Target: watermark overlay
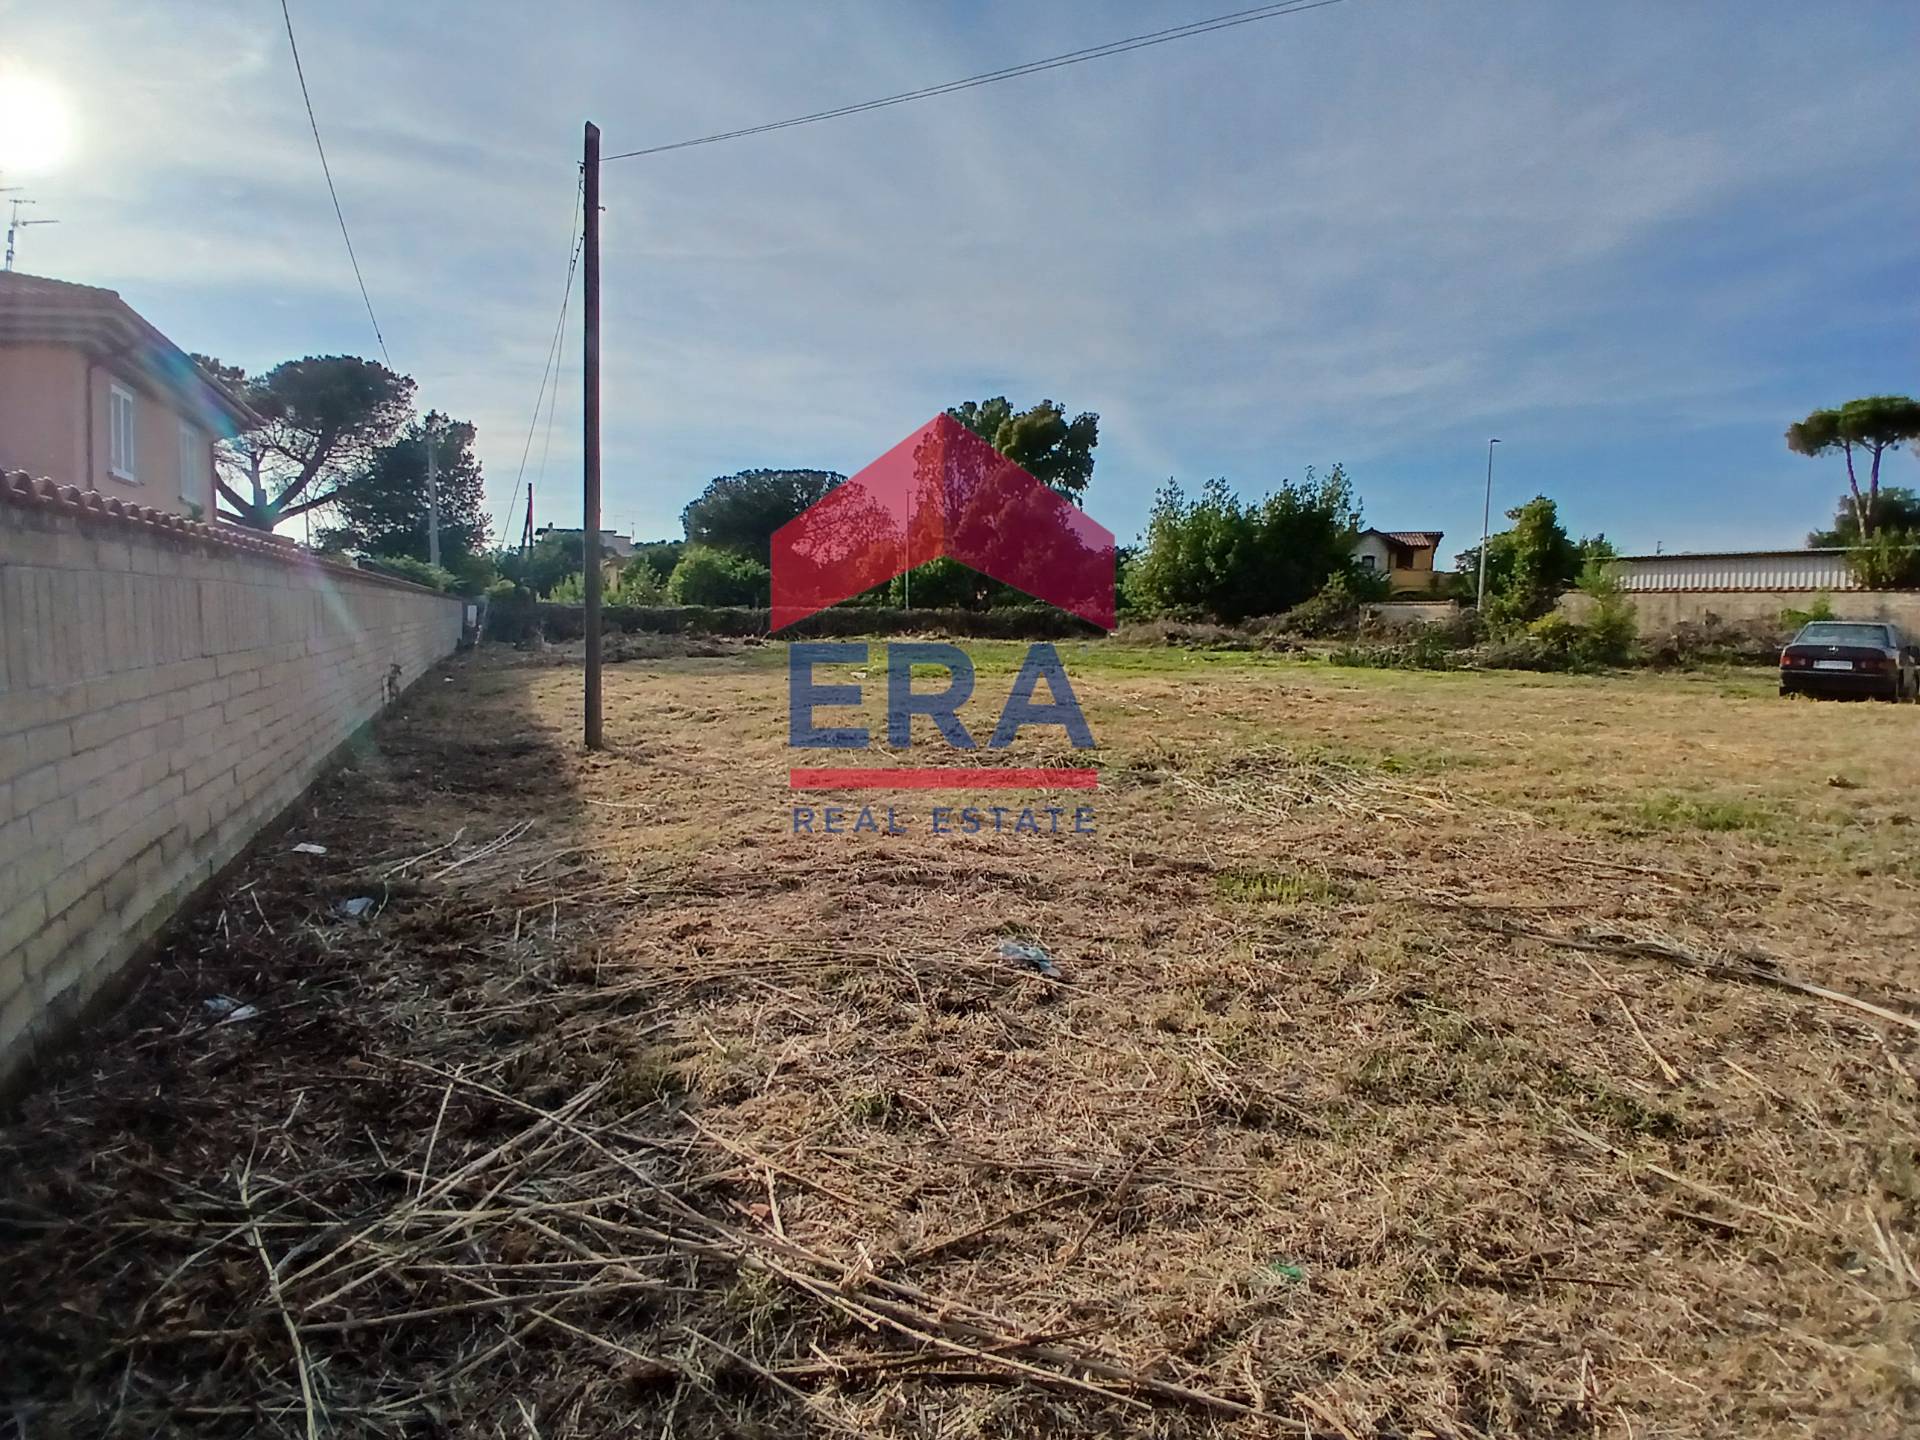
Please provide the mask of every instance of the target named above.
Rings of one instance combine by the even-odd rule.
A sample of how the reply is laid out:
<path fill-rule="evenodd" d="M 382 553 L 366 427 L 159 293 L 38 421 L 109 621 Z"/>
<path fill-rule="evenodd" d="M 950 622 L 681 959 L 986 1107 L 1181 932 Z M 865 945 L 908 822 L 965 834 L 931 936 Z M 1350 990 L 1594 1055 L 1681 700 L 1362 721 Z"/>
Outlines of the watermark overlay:
<path fill-rule="evenodd" d="M 899 835 L 923 828 L 932 835 L 972 834 L 1093 835 L 1095 811 L 1092 805 L 1019 807 L 972 805 L 934 805 L 923 820 L 895 806 L 793 805 L 791 819 L 793 834 L 881 833 Z"/>
<path fill-rule="evenodd" d="M 1111 631 L 1115 622 L 1115 543 L 1113 534 L 944 413 L 930 421 L 774 534 L 772 549 L 772 622 L 776 632 L 936 558 L 946 557 Z M 975 667 L 963 648 L 949 643 L 900 642 L 885 647 L 886 746 L 910 750 L 915 716 L 926 717 L 947 750 L 976 755 L 984 746 L 961 712 L 975 689 Z M 869 727 L 834 722 L 819 711 L 862 705 L 873 656 L 868 643 L 795 641 L 789 648 L 789 744 L 800 751 L 867 751 L 875 742 Z M 790 770 L 790 790 L 973 790 L 1095 789 L 1099 772 L 1095 767 L 961 765 L 949 757 L 935 765 L 797 766 Z M 1042 642 L 1030 646 L 1007 699 L 983 740 L 986 751 L 1005 750 L 1029 726 L 1058 726 L 1074 749 L 1092 751 L 1097 745 L 1056 646 Z M 926 819 L 931 833 L 1091 834 L 1092 807 L 935 806 Z M 794 806 L 794 833 L 902 832 L 896 808 Z M 939 688 L 915 691 L 915 670 L 940 672 Z M 855 667 L 851 679 L 832 679 L 830 667 Z"/>

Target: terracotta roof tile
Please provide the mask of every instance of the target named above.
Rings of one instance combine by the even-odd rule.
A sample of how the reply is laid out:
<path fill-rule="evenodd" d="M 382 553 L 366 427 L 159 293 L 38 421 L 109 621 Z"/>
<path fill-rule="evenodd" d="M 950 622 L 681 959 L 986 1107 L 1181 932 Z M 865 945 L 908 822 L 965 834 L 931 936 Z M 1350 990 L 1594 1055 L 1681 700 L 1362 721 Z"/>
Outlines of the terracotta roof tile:
<path fill-rule="evenodd" d="M 201 544 L 259 556 L 297 567 L 324 570 L 376 583 L 419 591 L 426 587 L 314 555 L 289 539 L 224 524 L 210 524 L 73 487 L 56 485 L 52 480 L 17 472 L 0 472 L 0 513 L 10 507 L 62 516 L 92 526 Z"/>

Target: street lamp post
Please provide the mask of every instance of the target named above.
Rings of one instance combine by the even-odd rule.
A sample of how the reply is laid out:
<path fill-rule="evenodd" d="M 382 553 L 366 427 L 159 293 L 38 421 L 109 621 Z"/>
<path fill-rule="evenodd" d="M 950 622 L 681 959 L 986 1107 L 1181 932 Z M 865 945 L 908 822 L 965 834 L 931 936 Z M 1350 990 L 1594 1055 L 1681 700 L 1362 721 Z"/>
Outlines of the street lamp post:
<path fill-rule="evenodd" d="M 1488 454 L 1485 496 L 1483 502 L 1483 527 L 1479 550 L 1478 580 L 1476 606 L 1477 613 L 1484 610 L 1490 517 L 1491 490 L 1493 467 L 1493 447 L 1501 442 L 1497 437 L 1488 440 Z"/>

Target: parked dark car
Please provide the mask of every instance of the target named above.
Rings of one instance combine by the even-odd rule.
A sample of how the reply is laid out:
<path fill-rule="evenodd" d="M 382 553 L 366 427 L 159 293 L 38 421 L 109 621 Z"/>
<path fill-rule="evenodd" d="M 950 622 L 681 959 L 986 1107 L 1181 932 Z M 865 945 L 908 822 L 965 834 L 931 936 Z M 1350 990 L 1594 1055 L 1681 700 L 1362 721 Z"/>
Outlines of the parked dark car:
<path fill-rule="evenodd" d="M 1898 627 L 1884 622 L 1818 621 L 1806 624 L 1780 654 L 1780 695 L 1798 694 L 1867 696 L 1895 700 L 1920 698 L 1920 647 L 1910 643 Z"/>

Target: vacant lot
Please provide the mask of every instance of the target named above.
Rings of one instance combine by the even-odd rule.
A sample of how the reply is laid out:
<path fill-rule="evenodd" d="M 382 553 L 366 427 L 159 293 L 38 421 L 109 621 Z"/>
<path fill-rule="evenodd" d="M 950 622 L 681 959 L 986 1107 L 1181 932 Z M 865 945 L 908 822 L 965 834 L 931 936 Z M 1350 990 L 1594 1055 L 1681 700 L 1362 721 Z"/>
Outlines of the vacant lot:
<path fill-rule="evenodd" d="M 1920 708 L 1778 701 L 1768 675 L 1584 678 L 1351 671 L 1290 659 L 1062 645 L 1100 747 L 1097 793 L 880 796 L 906 833 L 791 834 L 789 790 L 784 648 L 689 656 L 656 644 L 608 669 L 608 753 L 579 751 L 580 669 L 565 656 L 485 653 L 432 676 L 175 937 L 132 1002 L 0 1132 L 0 1396 L 27 1434 L 827 1435 L 1888 1436 L 1913 1433 L 1919 1279 Z M 931 834 L 934 804 L 1092 805 L 1094 834 Z M 982 645 L 972 731 L 987 735 L 1023 647 Z M 1023 736 L 1009 763 L 1074 763 L 1057 731 Z M 1045 947 L 1057 976 L 1001 956 L 1008 939 Z M 865 709 L 879 731 L 884 664 L 876 650 Z M 910 758 L 950 761 L 927 724 Z"/>

